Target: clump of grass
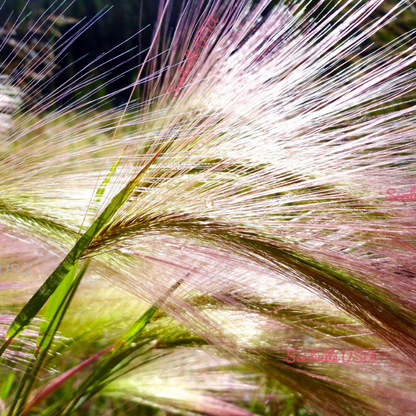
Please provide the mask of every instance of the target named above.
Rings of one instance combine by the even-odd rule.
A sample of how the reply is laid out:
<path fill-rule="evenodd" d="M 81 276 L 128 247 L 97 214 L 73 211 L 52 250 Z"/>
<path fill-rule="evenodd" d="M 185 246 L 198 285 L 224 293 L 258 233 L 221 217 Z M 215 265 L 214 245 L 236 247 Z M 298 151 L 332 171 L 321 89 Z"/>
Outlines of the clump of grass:
<path fill-rule="evenodd" d="M 1 93 L 9 98 L 11 88 L 22 88 L 14 102 L 14 124 L 1 138 L 0 242 L 9 247 L 3 258 L 36 259 L 33 281 L 0 281 L 5 296 L 0 353 L 11 370 L 1 367 L 0 395 L 2 410 L 6 416 L 123 413 L 127 402 L 146 412 L 234 416 L 319 413 L 329 415 L 411 414 L 415 405 L 413 368 L 416 355 L 414 283 L 402 269 L 414 269 L 414 208 L 410 203 L 391 205 L 383 196 L 392 183 L 409 188 L 413 178 L 415 105 L 408 95 L 415 90 L 415 45 L 407 42 L 412 33 L 357 60 L 358 48 L 407 7 L 403 0 L 378 19 L 370 20 L 382 1 L 346 1 L 326 10 L 322 4 L 309 11 L 306 0 L 282 2 L 263 15 L 265 3 L 253 8 L 238 1 L 214 2 L 208 9 L 197 3 L 185 5 L 172 39 L 166 36 L 165 25 L 169 20 L 169 3 L 162 3 L 151 46 L 145 57 L 145 66 L 129 68 L 139 74 L 126 105 L 108 110 L 109 95 L 96 98 L 81 92 L 84 85 L 115 82 L 111 74 L 94 75 L 101 58 L 86 66 L 84 71 L 20 113 L 17 101 L 26 99 L 36 85 L 22 85 L 12 76 Z M 217 29 L 192 71 L 180 96 L 173 102 L 167 90 L 185 53 L 208 13 L 219 18 Z M 287 350 L 307 351 L 329 349 L 340 351 L 362 348 L 376 350 L 376 363 L 359 367 L 354 363 L 287 363 Z M 74 97 L 70 104 L 46 111 L 69 95 Z M 68 44 L 64 37 L 56 46 L 64 51 Z M 115 289 L 102 289 L 104 279 Z"/>

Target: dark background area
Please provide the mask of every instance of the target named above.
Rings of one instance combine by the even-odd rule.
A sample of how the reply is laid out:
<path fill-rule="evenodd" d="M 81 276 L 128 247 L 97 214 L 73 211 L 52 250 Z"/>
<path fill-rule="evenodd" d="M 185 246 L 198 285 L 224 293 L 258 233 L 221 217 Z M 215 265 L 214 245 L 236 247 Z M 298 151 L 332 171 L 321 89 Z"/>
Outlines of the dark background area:
<path fill-rule="evenodd" d="M 110 53 L 101 63 L 111 58 L 113 60 L 96 69 L 90 76 L 95 76 L 111 70 L 104 78 L 121 77 L 108 86 L 103 86 L 103 79 L 98 79 L 93 83 L 84 87 L 79 93 L 85 94 L 100 86 L 99 92 L 93 95 L 98 96 L 116 91 L 124 87 L 134 80 L 137 73 L 134 69 L 144 58 L 146 53 L 138 54 L 150 45 L 159 5 L 157 0 L 76 0 L 72 6 L 70 1 L 32 0 L 26 5 L 27 0 L 7 0 L 0 11 L 0 25 L 4 25 L 1 32 L 0 43 L 9 38 L 0 53 L 0 66 L 6 75 L 17 74 L 15 81 L 28 83 L 35 73 L 41 73 L 42 65 L 35 67 L 33 71 L 23 74 L 19 70 L 22 60 L 29 59 L 27 52 L 32 48 L 41 52 L 47 50 L 52 57 L 54 52 L 59 53 L 59 45 L 77 30 L 91 21 L 95 21 L 90 28 L 71 44 L 58 60 L 58 64 L 54 69 L 54 73 L 63 72 L 55 79 L 51 79 L 52 71 L 46 76 L 42 94 L 64 83 L 74 75 L 81 71 L 96 58 L 123 43 L 127 38 L 132 38 Z M 410 10 L 402 14 L 400 18 L 372 38 L 376 47 L 382 45 L 416 26 L 416 14 Z M 47 28 L 63 13 L 64 18 L 60 17 L 54 24 L 54 28 L 45 32 L 29 33 L 36 20 L 46 11 L 50 18 L 43 27 Z M 28 33 L 32 36 L 14 63 L 7 62 L 7 58 L 17 42 L 21 42 Z M 173 0 L 173 10 L 168 29 L 173 31 L 182 4 L 181 0 Z M 396 2 L 387 0 L 375 14 L 385 14 Z M 120 104 L 130 94 L 126 91 L 113 100 L 113 104 Z M 13 30 L 13 25 L 21 13 L 22 24 Z M 125 52 L 121 58 L 115 58 L 120 52 Z M 326 6 L 337 2 L 329 0 Z M 139 34 L 140 29 L 150 25 Z M 127 69 L 131 69 L 127 74 L 122 75 Z M 318 1 L 311 2 L 310 7 Z"/>
<path fill-rule="evenodd" d="M 147 48 L 150 44 L 157 15 L 158 2 L 154 1 L 122 0 L 76 0 L 72 5 L 67 1 L 63 3 L 50 0 L 33 0 L 25 7 L 27 0 L 7 0 L 0 12 L 0 25 L 5 25 L 2 30 L 2 41 L 12 34 L 11 41 L 0 52 L 0 60 L 3 71 L 8 75 L 19 74 L 14 81 L 21 82 L 22 77 L 19 72 L 22 60 L 29 61 L 28 53 L 32 47 L 38 52 L 43 52 L 47 49 L 51 52 L 59 53 L 61 45 L 80 29 L 90 26 L 82 35 L 78 37 L 58 59 L 58 64 L 54 69 L 54 73 L 61 72 L 55 80 L 46 81 L 52 74 L 45 78 L 44 93 L 61 85 L 84 69 L 88 64 L 106 52 L 110 52 L 105 58 L 98 61 L 97 65 L 104 64 L 89 76 L 97 76 L 106 71 L 112 71 L 105 76 L 105 80 L 115 77 L 121 77 L 109 86 L 103 86 L 102 79 L 83 88 L 82 93 L 87 93 L 100 85 L 100 91 L 94 95 L 99 96 L 121 89 L 134 80 L 134 68 L 143 60 L 145 53 L 138 56 L 139 51 Z M 44 22 L 47 16 L 51 15 L 40 31 L 32 30 L 31 36 L 26 48 L 22 50 L 13 65 L 4 62 L 15 47 L 15 42 L 21 42 L 40 17 Z M 118 104 L 126 98 L 127 91 L 115 99 L 114 104 Z M 16 29 L 12 25 L 19 19 L 23 21 Z M 33 72 L 41 73 L 44 66 L 40 65 Z M 33 73 L 25 74 L 27 84 Z M 130 68 L 130 72 L 122 77 L 121 74 Z M 53 24 L 54 30 L 45 30 Z M 150 26 L 139 33 L 140 28 Z M 123 56 L 116 58 L 122 52 Z M 54 44 L 54 50 L 50 47 Z"/>

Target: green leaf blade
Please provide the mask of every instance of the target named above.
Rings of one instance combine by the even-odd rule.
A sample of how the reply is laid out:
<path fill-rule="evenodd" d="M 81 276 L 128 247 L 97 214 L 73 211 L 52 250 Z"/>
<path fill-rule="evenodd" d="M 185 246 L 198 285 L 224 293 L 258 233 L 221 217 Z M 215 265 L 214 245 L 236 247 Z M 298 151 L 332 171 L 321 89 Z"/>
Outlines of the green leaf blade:
<path fill-rule="evenodd" d="M 128 345 L 132 343 L 140 333 L 146 326 L 157 310 L 156 306 L 151 306 L 138 320 L 134 322 L 132 326 L 127 330 L 123 337 L 123 341 L 124 345 Z"/>
<path fill-rule="evenodd" d="M 44 345 L 48 345 L 53 335 L 55 329 L 59 321 L 59 317 L 62 313 L 62 311 L 58 312 L 62 305 L 62 304 L 68 293 L 74 280 L 78 265 L 77 261 L 68 274 L 49 299 L 43 316 L 43 320 L 41 325 L 37 343 L 39 349 L 42 349 Z M 49 324 L 54 321 L 51 327 L 49 329 Z M 48 331 L 48 334 L 44 334 Z"/>
<path fill-rule="evenodd" d="M 169 142 L 163 146 L 141 170 L 112 200 L 84 234 L 78 241 L 73 248 L 39 289 L 25 305 L 10 326 L 6 334 L 6 340 L 4 345 L 12 339 L 19 335 L 29 324 L 45 304 L 49 298 L 55 291 L 62 281 L 70 272 L 75 263 L 79 260 L 85 250 L 99 233 L 102 228 L 107 224 L 129 197 L 149 168 L 157 158 L 170 144 Z M 2 353 L 5 349 L 0 349 Z"/>

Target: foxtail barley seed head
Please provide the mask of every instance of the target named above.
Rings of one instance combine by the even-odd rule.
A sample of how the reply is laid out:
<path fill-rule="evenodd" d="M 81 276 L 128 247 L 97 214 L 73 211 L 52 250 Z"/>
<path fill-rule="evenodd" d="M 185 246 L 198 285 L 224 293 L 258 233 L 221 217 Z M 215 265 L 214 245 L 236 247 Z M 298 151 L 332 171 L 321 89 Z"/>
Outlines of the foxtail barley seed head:
<path fill-rule="evenodd" d="M 162 310 L 217 349 L 229 362 L 245 363 L 256 375 L 267 377 L 302 398 L 308 407 L 329 415 L 412 414 L 415 404 L 414 390 L 416 357 L 415 202 L 385 201 L 386 189 L 408 192 L 414 186 L 416 118 L 414 95 L 416 84 L 414 32 L 407 33 L 379 49 L 370 47 L 372 36 L 410 6 L 408 1 L 399 1 L 381 17 L 374 17 L 383 0 L 343 1 L 334 6 L 320 0 L 313 8 L 304 0 L 282 1 L 268 11 L 269 0 L 254 5 L 240 0 L 212 1 L 206 9 L 202 2 L 186 2 L 171 38 L 165 25 L 169 18 L 169 4 L 162 1 L 151 47 L 139 69 L 134 58 L 124 61 L 124 72 L 139 71 L 138 81 L 121 89 L 138 93 L 123 106 L 106 110 L 113 93 L 98 98 L 82 93 L 84 87 L 99 80 L 104 86 L 117 80 L 108 72 L 97 77 L 95 70 L 112 56 L 100 56 L 77 75 L 22 112 L 17 108 L 38 88 L 37 81 L 21 86 L 17 77 L 3 78 L 0 90 L 1 126 L 0 163 L 0 226 L 7 238 L 26 238 L 28 245 L 14 245 L 15 261 L 27 258 L 34 245 L 41 247 L 45 254 L 34 278 L 45 279 L 122 188 L 148 167 L 134 191 L 81 254 L 80 260 L 91 259 L 90 273 L 151 303 L 165 296 Z M 159 394 L 161 407 L 177 407 L 208 414 L 247 415 L 199 393 L 193 382 L 183 381 L 180 396 L 161 380 L 161 391 L 143 390 L 154 375 L 151 363 L 146 371 L 123 378 L 102 394 L 124 395 L 146 403 Z M 300 355 L 312 350 L 375 350 L 376 361 L 357 371 L 358 364 L 286 363 L 287 349 L 295 349 Z M 185 82 L 177 99 L 168 90 L 177 83 L 178 70 L 209 15 L 219 20 Z M 56 62 L 65 52 L 70 42 L 90 25 L 57 42 Z M 95 199 L 97 189 L 121 154 L 120 162 L 102 196 Z M 237 380 L 230 380 L 229 401 L 240 401 Z M 166 299 L 165 292 L 179 280 L 183 283 Z M 209 381 L 203 380 L 201 390 L 210 390 Z M 74 97 L 70 104 L 60 105 L 68 95 Z"/>

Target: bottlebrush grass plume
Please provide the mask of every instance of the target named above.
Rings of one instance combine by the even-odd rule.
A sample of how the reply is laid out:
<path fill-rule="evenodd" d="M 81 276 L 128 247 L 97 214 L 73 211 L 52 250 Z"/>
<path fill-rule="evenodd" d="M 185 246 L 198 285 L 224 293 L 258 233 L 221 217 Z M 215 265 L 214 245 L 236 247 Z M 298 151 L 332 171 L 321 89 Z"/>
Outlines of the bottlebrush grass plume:
<path fill-rule="evenodd" d="M 165 312 L 219 350 L 303 399 L 308 407 L 332 415 L 383 414 L 411 414 L 416 403 L 411 395 L 416 357 L 416 312 L 414 224 L 415 206 L 411 202 L 392 204 L 384 199 L 386 190 L 396 184 L 410 190 L 415 167 L 414 142 L 416 114 L 413 93 L 416 87 L 414 32 L 404 35 L 380 49 L 362 54 L 372 36 L 408 6 L 408 1 L 399 1 L 384 17 L 372 18 L 383 0 L 344 1 L 331 8 L 323 0 L 310 10 L 307 1 L 280 2 L 271 12 L 265 13 L 269 0 L 253 5 L 241 1 L 212 2 L 206 10 L 200 2 L 186 3 L 172 39 L 166 37 L 169 3 L 161 3 L 154 41 L 148 53 L 147 74 L 140 72 L 136 86 L 144 91 L 140 99 L 118 109 L 96 112 L 111 96 L 92 101 L 87 94 L 55 112 L 41 115 L 54 102 L 96 80 L 92 69 L 99 61 L 23 114 L 15 114 L 14 127 L 2 141 L 0 221 L 7 232 L 47 244 L 63 257 L 123 187 L 144 172 L 134 191 L 83 251 L 80 260 L 91 258 L 90 270 L 150 303 L 161 298 L 176 281 L 183 284 L 160 305 Z M 342 350 L 375 348 L 381 361 L 358 371 L 353 366 L 285 363 L 287 349 L 318 350 L 318 346 Z M 173 100 L 167 90 L 207 14 L 220 20 L 178 97 Z M 121 154 L 120 164 L 102 198 L 92 200 L 97 188 Z M 126 62 L 128 72 L 138 69 Z M 30 86 L 21 93 L 30 94 Z"/>

